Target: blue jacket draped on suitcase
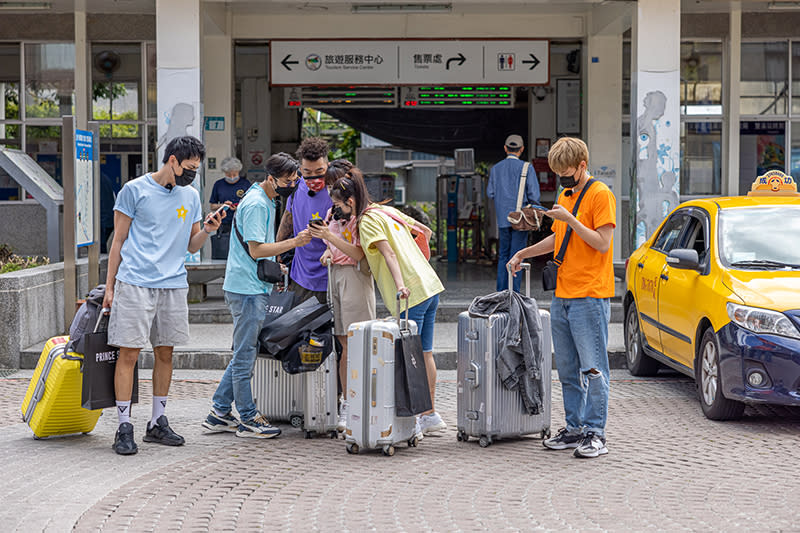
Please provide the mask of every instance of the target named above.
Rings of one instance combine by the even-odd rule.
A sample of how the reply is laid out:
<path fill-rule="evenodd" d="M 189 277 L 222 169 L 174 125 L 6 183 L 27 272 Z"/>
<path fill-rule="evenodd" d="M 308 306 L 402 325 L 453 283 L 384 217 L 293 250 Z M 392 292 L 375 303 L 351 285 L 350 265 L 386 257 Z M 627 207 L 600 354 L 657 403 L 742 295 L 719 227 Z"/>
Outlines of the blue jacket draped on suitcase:
<path fill-rule="evenodd" d="M 504 386 L 510 390 L 519 390 L 525 407 L 530 415 L 540 414 L 542 407 L 542 332 L 541 317 L 535 299 L 526 297 L 514 292 L 509 297 L 509 292 L 503 291 L 475 298 L 469 308 L 469 314 L 474 317 L 487 318 L 493 314 L 501 312 L 509 313 L 509 320 L 503 336 L 504 340 L 502 348 L 497 353 L 496 365 L 498 374 Z"/>

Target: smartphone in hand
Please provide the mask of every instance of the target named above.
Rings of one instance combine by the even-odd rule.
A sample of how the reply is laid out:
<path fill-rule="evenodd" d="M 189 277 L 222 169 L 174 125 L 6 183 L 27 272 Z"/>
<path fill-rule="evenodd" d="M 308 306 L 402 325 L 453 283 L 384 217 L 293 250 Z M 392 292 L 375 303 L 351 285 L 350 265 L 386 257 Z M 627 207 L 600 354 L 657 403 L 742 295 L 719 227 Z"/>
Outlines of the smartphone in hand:
<path fill-rule="evenodd" d="M 226 204 L 224 204 L 219 208 L 207 217 L 206 221 L 209 221 L 213 219 L 218 215 L 225 211 L 229 210 L 230 206 Z"/>
<path fill-rule="evenodd" d="M 309 221 L 309 225 L 317 225 L 321 226 L 325 225 L 325 223 L 323 219 L 319 218 L 313 218 Z"/>
<path fill-rule="evenodd" d="M 540 205 L 530 205 L 531 208 L 542 211 L 548 211 L 551 209 Z"/>

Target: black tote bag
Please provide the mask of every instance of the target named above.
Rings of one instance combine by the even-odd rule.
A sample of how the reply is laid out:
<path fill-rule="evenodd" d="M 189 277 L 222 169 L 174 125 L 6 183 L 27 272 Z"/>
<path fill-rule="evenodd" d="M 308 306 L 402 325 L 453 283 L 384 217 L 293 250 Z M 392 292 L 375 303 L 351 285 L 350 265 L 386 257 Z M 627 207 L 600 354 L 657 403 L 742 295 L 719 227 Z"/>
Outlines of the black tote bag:
<path fill-rule="evenodd" d="M 101 312 L 94 331 L 83 336 L 84 356 L 82 386 L 82 398 L 81 403 L 83 408 L 92 410 L 116 406 L 116 399 L 114 381 L 116 362 L 119 356 L 119 348 L 108 345 L 107 320 L 107 315 Z M 138 403 L 138 361 L 134 368 L 132 395 L 131 399 L 132 403 Z M 106 326 L 101 329 L 101 322 L 106 322 Z"/>
<path fill-rule="evenodd" d="M 414 416 L 432 409 L 432 405 L 425 361 L 420 336 L 401 329 L 400 336 L 395 343 L 395 395 L 396 415 L 402 417 Z"/>

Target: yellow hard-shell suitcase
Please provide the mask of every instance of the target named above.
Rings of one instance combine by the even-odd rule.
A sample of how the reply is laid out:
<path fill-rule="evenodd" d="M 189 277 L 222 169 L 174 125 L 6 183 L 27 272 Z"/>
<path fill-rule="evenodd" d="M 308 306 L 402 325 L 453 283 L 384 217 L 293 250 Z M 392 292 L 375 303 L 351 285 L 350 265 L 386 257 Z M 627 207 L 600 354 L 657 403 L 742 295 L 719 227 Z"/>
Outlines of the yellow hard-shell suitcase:
<path fill-rule="evenodd" d="M 83 360 L 83 355 L 65 351 L 69 336 L 60 336 L 48 340 L 41 354 L 21 407 L 23 419 L 33 431 L 35 439 L 57 435 L 87 433 L 93 430 L 103 410 L 88 410 L 81 407 L 82 377 L 81 367 Z"/>

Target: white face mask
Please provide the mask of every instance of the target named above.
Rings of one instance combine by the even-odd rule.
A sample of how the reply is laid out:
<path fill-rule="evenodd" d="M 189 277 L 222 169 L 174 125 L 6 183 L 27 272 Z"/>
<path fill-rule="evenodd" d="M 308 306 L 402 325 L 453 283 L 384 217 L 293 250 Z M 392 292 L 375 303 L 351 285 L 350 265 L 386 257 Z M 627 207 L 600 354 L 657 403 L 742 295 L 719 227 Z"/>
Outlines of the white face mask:
<path fill-rule="evenodd" d="M 237 182 L 239 179 L 239 177 L 237 176 L 233 177 L 225 176 L 224 178 L 226 182 L 230 183 L 228 184 L 233 184 Z"/>

